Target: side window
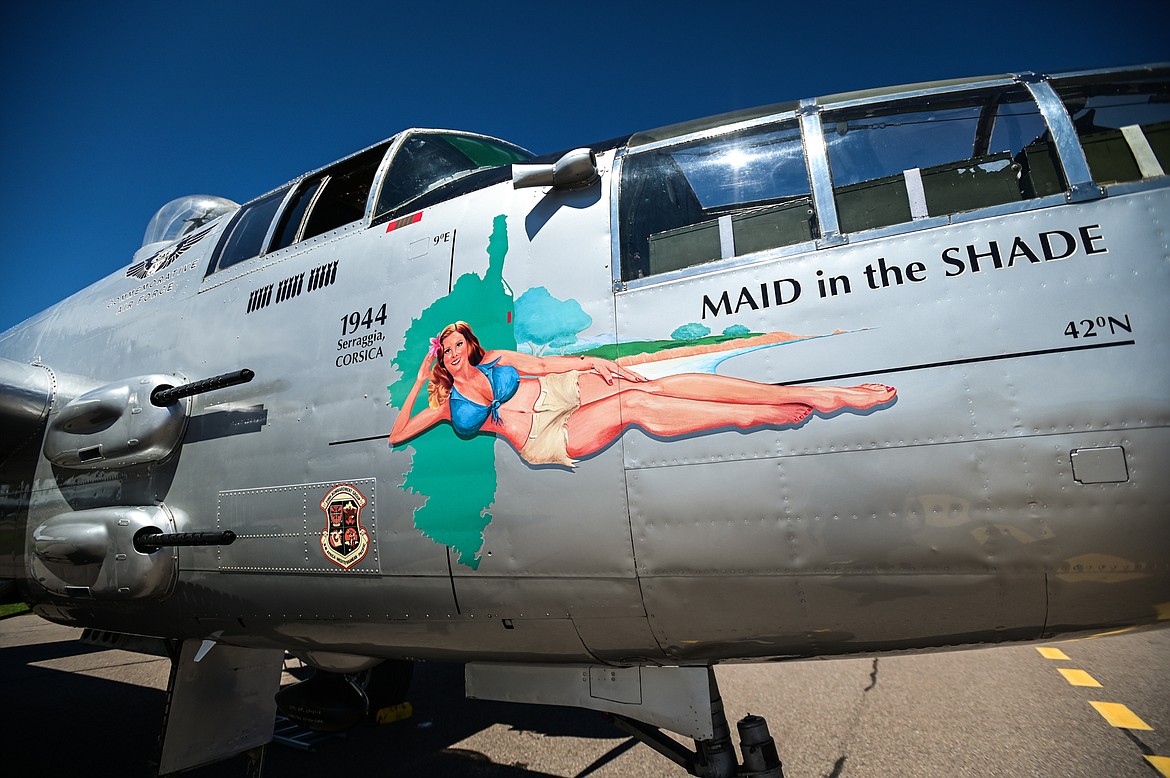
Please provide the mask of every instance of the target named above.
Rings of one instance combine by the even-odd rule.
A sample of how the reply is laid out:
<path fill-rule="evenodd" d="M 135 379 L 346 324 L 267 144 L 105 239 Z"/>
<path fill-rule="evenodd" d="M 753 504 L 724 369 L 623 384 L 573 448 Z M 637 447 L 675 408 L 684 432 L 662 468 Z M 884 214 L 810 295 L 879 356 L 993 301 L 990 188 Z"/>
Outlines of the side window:
<path fill-rule="evenodd" d="M 1049 155 L 1049 149 L 1026 150 L 1034 139 L 1042 138 L 1046 130 L 1041 114 L 1025 88 L 1017 87 L 923 97 L 892 103 L 879 103 L 823 113 L 822 122 L 841 232 L 849 233 L 1019 201 L 1047 194 L 1053 185 L 1063 189 L 1063 181 L 1048 175 L 1042 192 L 1030 179 L 1030 161 Z"/>
<path fill-rule="evenodd" d="M 367 202 L 375 173 L 385 153 L 384 146 L 361 155 L 328 171 L 327 180 L 323 182 L 321 190 L 316 196 L 305 222 L 302 239 L 307 239 L 361 219 L 365 213 Z"/>
<path fill-rule="evenodd" d="M 289 191 L 287 187 L 243 206 L 226 229 L 209 266 L 209 274 L 264 253 L 271 252 L 360 220 L 364 215 L 374 177 L 389 144 L 384 143 L 301 180 L 278 221 L 270 244 L 266 248 L 264 241 L 280 206 Z"/>
<path fill-rule="evenodd" d="M 298 187 L 298 191 L 283 213 L 280 224 L 274 237 L 271 250 L 275 250 L 289 246 L 301 239 L 301 228 L 304 218 L 317 194 L 321 189 L 328 177 L 322 175 L 304 181 Z"/>
<path fill-rule="evenodd" d="M 1117 81 L 1115 76 L 1106 81 L 1099 77 L 1053 80 L 1052 84 L 1072 118 L 1094 181 L 1099 185 L 1140 180 L 1164 175 L 1170 164 L 1170 81 L 1164 71 L 1157 76 L 1139 80 Z"/>
<path fill-rule="evenodd" d="M 269 251 L 273 251 L 316 236 L 359 220 L 364 216 L 368 198 L 375 174 L 388 145 L 382 144 L 302 181 L 282 217 Z"/>
<path fill-rule="evenodd" d="M 623 280 L 630 280 L 712 261 L 809 241 L 818 234 L 799 128 L 794 122 L 759 127 L 626 156 L 621 167 L 620 218 Z"/>
<path fill-rule="evenodd" d="M 282 189 L 242 207 L 226 229 L 209 266 L 209 273 L 223 269 L 260 254 L 263 247 L 263 242 L 274 217 L 288 189 Z"/>

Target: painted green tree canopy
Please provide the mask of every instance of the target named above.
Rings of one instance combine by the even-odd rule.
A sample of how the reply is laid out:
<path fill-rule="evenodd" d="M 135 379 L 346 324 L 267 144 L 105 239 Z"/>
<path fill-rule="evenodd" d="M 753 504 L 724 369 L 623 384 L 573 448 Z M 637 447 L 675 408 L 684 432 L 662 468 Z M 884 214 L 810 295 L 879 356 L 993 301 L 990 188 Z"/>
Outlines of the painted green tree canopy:
<path fill-rule="evenodd" d="M 705 337 L 710 334 L 711 330 L 704 325 L 692 322 L 681 326 L 677 328 L 671 333 L 671 337 L 676 340 L 689 341 L 695 341 Z"/>
<path fill-rule="evenodd" d="M 540 286 L 525 291 L 515 302 L 515 339 L 518 344 L 529 343 L 533 354 L 541 355 L 550 347 L 563 350 L 577 342 L 577 334 L 592 325 L 592 319 L 575 299 L 561 300 L 552 296 L 546 287 Z"/>

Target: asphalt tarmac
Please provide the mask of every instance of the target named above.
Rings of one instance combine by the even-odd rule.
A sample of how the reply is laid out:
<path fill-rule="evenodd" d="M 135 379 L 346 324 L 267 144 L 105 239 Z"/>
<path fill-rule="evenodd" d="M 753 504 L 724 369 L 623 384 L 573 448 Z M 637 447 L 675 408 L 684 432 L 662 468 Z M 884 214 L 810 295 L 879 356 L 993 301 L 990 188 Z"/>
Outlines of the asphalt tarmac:
<path fill-rule="evenodd" d="M 778 746 L 786 778 L 934 778 L 938 776 L 1031 776 L 1137 778 L 1170 777 L 1170 629 L 1083 640 L 922 655 L 719 667 L 717 674 L 730 723 L 750 713 L 766 717 Z M 266 749 L 263 774 L 268 778 L 312 776 L 425 776 L 429 778 L 497 778 L 682 776 L 684 771 L 613 727 L 599 714 L 581 710 L 465 700 L 461 666 L 431 663 L 418 666 L 410 696 L 415 714 L 408 720 L 386 725 L 369 725 L 315 742 L 311 751 L 273 743 Z M 0 620 L 0 706 L 4 748 L 0 768 L 5 776 L 84 775 L 150 776 L 156 751 L 169 661 L 151 656 L 85 646 L 75 640 L 81 632 L 23 615 Z M 247 763 L 241 757 L 185 774 L 198 778 L 245 775 Z M 1058 649 L 1063 657 L 1047 658 L 1039 649 Z M 1138 720 L 1117 719 L 1126 710 Z"/>

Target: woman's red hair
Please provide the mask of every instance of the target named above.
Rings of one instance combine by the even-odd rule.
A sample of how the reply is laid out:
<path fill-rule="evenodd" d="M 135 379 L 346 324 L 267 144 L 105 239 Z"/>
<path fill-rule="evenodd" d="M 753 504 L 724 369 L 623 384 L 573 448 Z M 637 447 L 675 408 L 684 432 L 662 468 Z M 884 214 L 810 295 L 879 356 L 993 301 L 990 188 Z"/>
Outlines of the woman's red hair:
<path fill-rule="evenodd" d="M 457 321 L 446 326 L 438 335 L 439 350 L 431 372 L 432 376 L 428 384 L 428 403 L 431 408 L 438 408 L 448 399 L 453 385 L 453 378 L 445 366 L 443 359 L 443 340 L 457 332 L 463 336 L 468 349 L 468 362 L 472 365 L 479 365 L 486 352 L 471 328 L 465 321 Z"/>

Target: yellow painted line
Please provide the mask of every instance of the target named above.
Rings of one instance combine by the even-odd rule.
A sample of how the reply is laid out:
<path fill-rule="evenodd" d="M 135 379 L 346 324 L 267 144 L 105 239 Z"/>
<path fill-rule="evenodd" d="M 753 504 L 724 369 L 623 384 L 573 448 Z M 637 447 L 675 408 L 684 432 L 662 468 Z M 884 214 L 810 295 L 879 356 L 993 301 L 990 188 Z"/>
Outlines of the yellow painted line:
<path fill-rule="evenodd" d="M 1117 703 L 1090 701 L 1091 705 L 1102 715 L 1111 726 L 1117 728 L 1152 731 L 1151 727 L 1130 710 L 1127 706 Z"/>
<path fill-rule="evenodd" d="M 1077 669 L 1058 668 L 1058 670 L 1069 684 L 1076 686 L 1100 688 L 1102 685 L 1089 674 L 1085 671 Z"/>
<path fill-rule="evenodd" d="M 1036 649 L 1044 658 L 1052 660 L 1068 660 L 1069 658 L 1061 649 L 1049 647 L 1036 647 Z"/>
<path fill-rule="evenodd" d="M 378 724 L 386 724 L 411 718 L 413 715 L 413 705 L 408 701 L 399 704 L 379 709 L 376 714 L 375 718 Z"/>
<path fill-rule="evenodd" d="M 1148 756 L 1144 757 L 1148 760 L 1161 775 L 1170 778 L 1170 757 L 1158 756 Z"/>
<path fill-rule="evenodd" d="M 1096 633 L 1080 640 L 1090 640 L 1105 637 L 1120 635 L 1135 631 L 1136 627 L 1126 627 L 1126 628 L 1098 633 Z"/>

